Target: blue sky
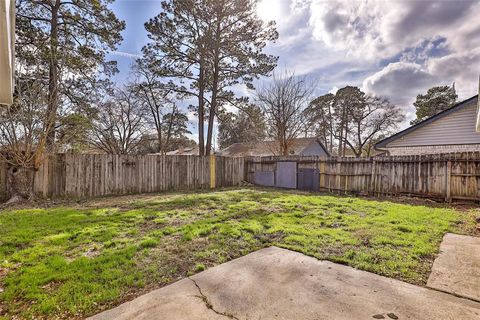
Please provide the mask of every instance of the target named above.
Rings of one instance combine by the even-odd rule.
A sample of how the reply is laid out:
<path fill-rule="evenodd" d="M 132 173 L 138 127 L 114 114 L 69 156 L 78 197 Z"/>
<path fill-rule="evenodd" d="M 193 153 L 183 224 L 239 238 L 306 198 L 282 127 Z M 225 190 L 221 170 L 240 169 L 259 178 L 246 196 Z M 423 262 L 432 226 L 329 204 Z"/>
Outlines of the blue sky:
<path fill-rule="evenodd" d="M 122 43 L 117 49 L 117 53 L 110 55 L 110 59 L 117 60 L 120 72 L 117 76 L 118 81 L 124 81 L 128 76 L 130 66 L 136 56 L 140 56 L 142 47 L 148 42 L 148 38 L 147 33 L 144 27 L 144 23 L 158 14 L 160 9 L 160 2 L 156 0 L 117 0 L 110 6 L 118 18 L 126 22 L 126 29 L 121 33 L 124 39 Z"/>
<path fill-rule="evenodd" d="M 465 99 L 477 93 L 480 68 L 480 1 L 431 1 L 427 0 L 409 1 L 332 0 L 328 1 L 312 0 L 261 0 L 258 12 L 264 20 L 275 19 L 280 36 L 277 42 L 267 47 L 268 52 L 280 56 L 277 70 L 287 69 L 299 75 L 306 75 L 316 82 L 318 95 L 349 85 L 356 85 L 370 93 L 387 97 L 393 102 L 405 108 L 409 121 L 413 116 L 412 104 L 417 94 L 424 92 L 431 86 L 455 83 L 460 99 Z M 110 58 L 118 61 L 120 70 L 116 78 L 120 83 L 128 77 L 129 67 L 136 55 L 140 55 L 142 46 L 149 41 L 143 24 L 160 12 L 160 0 L 117 0 L 110 6 L 119 18 L 126 21 L 126 29 L 123 33 L 124 41 Z"/>

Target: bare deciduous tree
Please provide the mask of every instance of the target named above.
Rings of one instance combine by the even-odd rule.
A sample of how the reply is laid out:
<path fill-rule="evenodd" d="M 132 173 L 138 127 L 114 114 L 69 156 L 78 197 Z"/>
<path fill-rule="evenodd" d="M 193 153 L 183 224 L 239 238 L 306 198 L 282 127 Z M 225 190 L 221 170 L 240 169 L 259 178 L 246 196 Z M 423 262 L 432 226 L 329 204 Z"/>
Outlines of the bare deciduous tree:
<path fill-rule="evenodd" d="M 297 138 L 302 132 L 306 119 L 306 115 L 304 111 L 310 101 L 313 90 L 313 86 L 306 77 L 297 77 L 292 73 L 286 72 L 281 76 L 274 74 L 271 84 L 258 91 L 257 100 L 264 113 L 269 137 L 277 142 L 278 148 L 277 152 L 282 155 L 287 155 L 289 154 L 293 139 Z"/>
<path fill-rule="evenodd" d="M 145 132 L 143 111 L 135 99 L 133 92 L 123 89 L 117 89 L 112 98 L 102 103 L 99 107 L 97 116 L 93 123 L 90 138 L 92 145 L 101 150 L 107 153 L 114 154 L 126 154 L 135 153 L 142 136 Z"/>
<path fill-rule="evenodd" d="M 143 151 L 149 149 L 154 152 L 164 154 L 171 149 L 173 139 L 182 139 L 191 132 L 187 130 L 188 122 L 187 116 L 179 110 L 176 102 L 184 98 L 185 94 L 179 93 L 169 83 L 164 83 L 164 79 L 147 66 L 145 60 L 138 59 L 133 67 L 133 71 L 134 79 L 126 88 L 134 94 L 136 103 L 140 105 L 143 110 L 144 121 L 149 131 L 154 130 L 156 138 L 154 142 L 152 139 L 153 135 L 150 133 L 143 137 L 144 145 L 150 145 L 149 148 L 142 147 Z"/>
<path fill-rule="evenodd" d="M 168 143 L 171 137 L 165 137 L 163 136 L 165 124 L 164 123 L 164 116 L 168 113 L 175 113 L 176 108 L 173 95 L 172 90 L 168 85 L 164 84 L 158 74 L 147 67 L 144 60 L 138 59 L 133 68 L 135 78 L 129 89 L 134 91 L 137 101 L 141 104 L 145 111 L 144 113 L 147 123 L 155 129 L 156 137 L 157 152 L 164 154 L 167 148 L 164 142 Z"/>

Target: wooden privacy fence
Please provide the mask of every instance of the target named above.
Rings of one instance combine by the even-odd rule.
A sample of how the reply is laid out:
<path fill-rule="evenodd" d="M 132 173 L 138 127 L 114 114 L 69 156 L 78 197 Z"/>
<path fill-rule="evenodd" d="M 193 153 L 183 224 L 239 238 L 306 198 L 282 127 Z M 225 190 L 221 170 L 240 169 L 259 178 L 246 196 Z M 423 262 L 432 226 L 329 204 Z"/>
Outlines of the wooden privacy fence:
<path fill-rule="evenodd" d="M 278 162 L 295 162 L 299 173 L 304 169 L 315 169 L 315 173 L 319 180 L 317 186 L 320 191 L 340 192 L 376 195 L 412 195 L 433 198 L 440 198 L 449 201 L 453 199 L 464 200 L 480 200 L 480 152 L 419 156 L 398 156 L 367 158 L 307 157 L 292 156 L 282 157 L 253 157 L 246 160 L 247 180 L 254 183 L 254 172 L 274 172 L 275 180 L 279 179 L 276 175 L 284 173 L 277 172 Z"/>
<path fill-rule="evenodd" d="M 315 179 L 313 186 L 321 191 L 325 191 L 377 195 L 411 195 L 449 200 L 455 199 L 472 200 L 480 200 L 480 153 L 459 153 L 428 156 L 378 157 L 374 158 L 350 158 L 293 156 L 283 157 L 244 157 L 232 158 L 216 156 L 205 157 L 195 156 L 172 156 L 150 155 L 138 156 L 116 155 L 84 155 L 64 154 L 50 155 L 36 173 L 34 189 L 36 193 L 45 197 L 71 197 L 75 198 L 168 191 L 204 189 L 240 185 L 242 181 L 255 182 L 254 177 L 255 173 L 269 173 L 274 184 L 280 181 L 285 186 L 294 187 L 302 187 L 306 185 L 297 183 L 297 178 L 309 175 Z M 8 195 L 7 174 L 7 165 L 0 163 L 0 200 L 5 200 Z M 293 184 L 287 180 L 293 176 L 295 180 Z"/>
<path fill-rule="evenodd" d="M 245 180 L 244 158 L 228 158 L 216 156 L 205 157 L 186 155 L 173 156 L 151 155 L 107 155 L 103 154 L 91 155 L 57 154 L 48 156 L 36 174 L 35 179 L 34 190 L 37 194 L 47 197 L 91 197 L 108 195 L 144 193 L 166 191 L 203 189 L 238 185 Z M 8 193 L 7 178 L 7 168 L 5 164 L 0 164 L 0 198 L 6 199 Z"/>

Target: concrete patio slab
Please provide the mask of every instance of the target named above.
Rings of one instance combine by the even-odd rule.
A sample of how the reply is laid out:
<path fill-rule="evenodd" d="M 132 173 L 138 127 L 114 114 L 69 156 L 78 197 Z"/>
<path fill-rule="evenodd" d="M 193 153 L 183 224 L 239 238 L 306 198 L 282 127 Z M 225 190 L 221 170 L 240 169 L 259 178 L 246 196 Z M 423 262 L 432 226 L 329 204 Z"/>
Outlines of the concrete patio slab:
<path fill-rule="evenodd" d="M 440 252 L 432 267 L 432 271 L 427 283 L 428 287 L 462 296 L 478 301 L 480 301 L 480 238 L 454 234 L 446 234 L 444 237 L 440 247 Z"/>
<path fill-rule="evenodd" d="M 192 277 L 157 290 L 111 310 L 101 313 L 91 318 L 95 320 L 106 319 L 187 319 L 191 320 L 204 319 L 312 319 L 464 319 L 480 319 L 480 303 L 384 277 L 349 267 L 315 259 L 302 254 L 274 247 L 270 247 L 207 270 Z"/>

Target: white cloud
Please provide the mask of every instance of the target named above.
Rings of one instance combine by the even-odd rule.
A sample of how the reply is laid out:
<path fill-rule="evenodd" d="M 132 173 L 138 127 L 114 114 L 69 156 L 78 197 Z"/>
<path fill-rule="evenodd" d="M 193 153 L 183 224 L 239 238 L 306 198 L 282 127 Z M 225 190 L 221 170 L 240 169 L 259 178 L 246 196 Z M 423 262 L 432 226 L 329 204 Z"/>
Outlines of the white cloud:
<path fill-rule="evenodd" d="M 309 22 L 313 29 L 313 35 L 314 39 L 319 40 L 335 50 L 345 52 L 350 56 L 368 58 L 372 56 L 372 53 L 383 51 L 383 42 L 382 36 L 379 31 L 382 24 L 384 12 L 380 8 L 379 3 L 352 1 L 330 1 L 326 2 L 313 0 L 311 4 L 311 14 Z M 382 50 L 378 50 L 380 45 Z"/>
<path fill-rule="evenodd" d="M 470 46 L 465 43 L 467 39 L 461 35 L 471 34 L 470 38 L 475 38 L 475 43 L 480 42 L 480 35 L 474 33 L 480 26 L 480 20 L 478 16 L 480 12 L 480 6 L 478 1 L 376 1 L 369 0 L 361 1 L 329 1 L 311 0 L 311 16 L 309 22 L 313 29 L 313 37 L 334 49 L 363 60 L 374 60 L 392 57 L 407 47 L 414 46 L 419 40 L 442 36 L 447 38 L 452 49 Z"/>
<path fill-rule="evenodd" d="M 466 98 L 477 93 L 478 87 L 478 78 L 480 71 L 480 46 L 472 50 L 455 53 L 437 58 L 430 59 L 427 63 L 427 68 L 431 74 L 440 79 L 448 79 L 456 83 L 457 92 L 461 98 Z"/>
<path fill-rule="evenodd" d="M 133 59 L 137 59 L 142 57 L 141 54 L 136 54 L 120 51 L 110 51 L 109 53 L 112 55 L 124 57 Z"/>
<path fill-rule="evenodd" d="M 396 63 L 391 63 L 384 68 L 372 75 L 366 78 L 363 83 L 363 90 L 368 93 L 388 97 L 393 103 L 401 105 L 406 105 L 418 94 L 435 84 L 435 78 L 426 70 L 422 66 L 418 64 L 407 62 L 394 62 Z"/>
<path fill-rule="evenodd" d="M 473 50 L 460 53 L 454 53 L 441 57 L 428 59 L 424 64 L 420 64 L 408 62 L 399 62 L 391 63 L 379 71 L 366 78 L 363 83 L 363 89 L 367 92 L 388 97 L 395 103 L 406 106 L 411 106 L 417 94 L 425 92 L 429 87 L 440 85 L 450 85 L 455 82 L 458 96 L 460 100 L 465 99 L 477 93 L 478 87 L 478 75 L 480 71 L 480 47 Z"/>

